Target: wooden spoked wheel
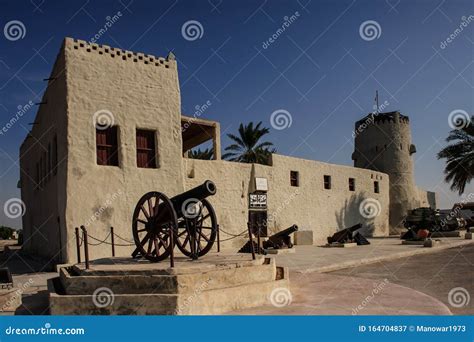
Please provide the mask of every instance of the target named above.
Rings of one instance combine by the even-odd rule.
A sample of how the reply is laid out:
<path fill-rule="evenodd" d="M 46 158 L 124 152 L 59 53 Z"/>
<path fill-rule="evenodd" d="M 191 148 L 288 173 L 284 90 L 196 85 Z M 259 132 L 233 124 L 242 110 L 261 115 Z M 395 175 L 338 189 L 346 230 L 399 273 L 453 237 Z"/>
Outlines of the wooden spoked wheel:
<path fill-rule="evenodd" d="M 138 202 L 133 215 L 133 220 L 132 227 L 134 240 L 140 255 L 153 262 L 157 262 L 165 259 L 170 255 L 172 247 L 171 244 L 171 234 L 173 234 L 173 240 L 176 240 L 177 227 L 178 223 L 176 213 L 169 198 L 165 195 L 159 192 L 149 192 L 143 196 Z"/>
<path fill-rule="evenodd" d="M 178 220 L 178 227 L 176 243 L 180 251 L 185 255 L 194 259 L 195 259 L 208 253 L 213 245 L 217 235 L 217 220 L 215 212 L 210 203 L 205 199 L 204 199 L 194 204 L 200 207 L 194 211 L 195 215 L 191 215 L 191 216 L 184 214 Z"/>

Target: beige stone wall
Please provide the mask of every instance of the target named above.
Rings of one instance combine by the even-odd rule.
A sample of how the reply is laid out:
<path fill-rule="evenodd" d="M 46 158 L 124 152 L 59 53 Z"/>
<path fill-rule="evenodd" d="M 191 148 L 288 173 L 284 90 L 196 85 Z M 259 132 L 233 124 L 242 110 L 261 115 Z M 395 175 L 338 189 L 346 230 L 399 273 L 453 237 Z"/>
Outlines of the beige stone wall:
<path fill-rule="evenodd" d="M 418 197 L 418 201 L 419 207 L 430 207 L 436 209 L 437 207 L 437 201 L 438 203 L 437 195 L 435 192 L 427 191 L 421 188 L 417 187 Z"/>
<path fill-rule="evenodd" d="M 68 199 L 66 215 L 66 222 L 68 229 L 68 261 L 76 259 L 73 231 L 75 226 L 86 225 L 90 235 L 102 240 L 108 235 L 110 226 L 114 226 L 115 232 L 128 240 L 132 240 L 131 223 L 132 214 L 136 204 L 141 196 L 148 191 L 157 190 L 173 196 L 183 190 L 182 153 L 182 145 L 179 132 L 181 112 L 180 93 L 176 62 L 124 51 L 104 46 L 89 45 L 68 39 L 65 46 L 67 68 L 68 88 L 68 127 L 67 142 L 69 149 L 67 176 L 67 187 Z M 96 150 L 94 113 L 104 109 L 111 112 L 119 132 L 119 166 L 102 166 L 96 164 Z M 156 130 L 156 136 L 159 168 L 155 169 L 138 168 L 136 162 L 136 128 Z M 98 246 L 91 246 L 90 251 L 91 258 L 111 256 L 110 245 L 103 244 Z M 117 247 L 117 255 L 130 255 L 132 247 Z M 115 240 L 119 245 L 127 242 Z M 98 243 L 94 239 L 90 243 Z"/>
<path fill-rule="evenodd" d="M 49 83 L 42 100 L 45 104 L 40 105 L 30 133 L 20 147 L 20 170 L 21 195 L 26 208 L 22 223 L 24 235 L 24 250 L 29 253 L 50 259 L 54 262 L 61 262 L 65 258 L 66 233 L 65 210 L 66 206 L 67 130 L 66 78 L 64 52 L 62 47 L 51 73 Z M 39 166 L 45 169 L 41 180 L 37 178 L 36 164 L 40 162 L 42 156 L 47 165 Z M 57 165 L 52 165 L 54 137 L 57 137 Z"/>
<path fill-rule="evenodd" d="M 327 237 L 340 229 L 349 227 L 360 222 L 369 228 L 364 232 L 368 235 L 381 236 L 388 236 L 388 208 L 389 204 L 388 175 L 379 172 L 283 156 L 273 154 L 273 166 L 245 164 L 223 161 L 210 161 L 185 159 L 186 187 L 191 188 L 209 179 L 215 182 L 217 187 L 217 194 L 209 199 L 215 208 L 221 228 L 225 231 L 235 234 L 243 232 L 246 228 L 248 212 L 248 193 L 254 191 L 254 177 L 263 177 L 268 179 L 268 200 L 269 234 L 274 233 L 297 223 L 301 230 L 312 230 L 315 244 L 325 243 Z M 359 205 L 366 198 L 372 198 L 380 202 L 380 214 L 373 219 L 366 219 L 360 214 Z M 222 243 L 223 248 L 240 248 L 244 239 L 233 239 Z M 300 187 L 294 187 L 290 185 L 290 171 L 299 171 Z M 332 189 L 324 190 L 323 183 L 323 175 L 330 175 L 332 179 Z M 348 191 L 348 177 L 355 178 L 356 192 Z M 373 193 L 373 183 L 376 179 L 380 185 L 380 194 Z M 220 233 L 222 240 L 231 237 L 224 233 Z"/>

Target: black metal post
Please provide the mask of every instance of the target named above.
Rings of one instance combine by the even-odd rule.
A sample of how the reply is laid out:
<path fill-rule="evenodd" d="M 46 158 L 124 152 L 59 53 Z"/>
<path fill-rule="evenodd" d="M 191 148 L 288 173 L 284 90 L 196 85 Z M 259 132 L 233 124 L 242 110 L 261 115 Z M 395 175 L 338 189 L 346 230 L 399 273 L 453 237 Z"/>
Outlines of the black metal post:
<path fill-rule="evenodd" d="M 171 226 L 170 229 L 170 267 L 173 268 L 174 268 L 174 233 L 175 227 Z"/>
<path fill-rule="evenodd" d="M 85 265 L 86 269 L 89 269 L 89 260 L 88 241 L 88 236 L 86 228 L 83 226 L 81 226 L 81 229 L 83 233 L 84 252 L 85 254 Z"/>
<path fill-rule="evenodd" d="M 260 233 L 260 224 L 258 221 L 256 226 L 257 230 L 257 254 L 260 254 L 260 246 L 261 242 Z"/>
<path fill-rule="evenodd" d="M 77 258 L 77 262 L 80 263 L 81 263 L 80 246 L 80 241 L 79 228 L 77 227 L 75 227 L 75 232 L 76 244 Z"/>
<path fill-rule="evenodd" d="M 249 240 L 251 252 L 252 256 L 252 259 L 254 260 L 256 259 L 255 254 L 253 243 L 252 233 L 251 230 L 251 226 L 250 222 L 247 223 L 248 227 Z"/>
<path fill-rule="evenodd" d="M 111 225 L 110 230 L 111 240 L 112 256 L 115 257 L 115 253 L 114 236 L 114 229 Z"/>
<path fill-rule="evenodd" d="M 220 227 L 218 223 L 217 228 L 217 252 L 220 252 Z"/>

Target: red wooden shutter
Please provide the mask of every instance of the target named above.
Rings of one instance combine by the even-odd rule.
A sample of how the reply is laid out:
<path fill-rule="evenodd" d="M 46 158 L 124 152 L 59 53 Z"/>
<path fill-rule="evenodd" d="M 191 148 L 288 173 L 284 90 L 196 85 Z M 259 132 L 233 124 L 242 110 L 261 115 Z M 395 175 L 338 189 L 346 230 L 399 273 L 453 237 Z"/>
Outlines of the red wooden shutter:
<path fill-rule="evenodd" d="M 118 150 L 117 127 L 111 127 L 106 129 L 96 129 L 96 140 L 97 162 L 98 165 L 107 165 L 118 166 Z"/>
<path fill-rule="evenodd" d="M 155 132 L 147 130 L 137 130 L 136 133 L 137 160 L 137 166 L 144 168 L 156 168 L 156 160 L 155 137 Z"/>

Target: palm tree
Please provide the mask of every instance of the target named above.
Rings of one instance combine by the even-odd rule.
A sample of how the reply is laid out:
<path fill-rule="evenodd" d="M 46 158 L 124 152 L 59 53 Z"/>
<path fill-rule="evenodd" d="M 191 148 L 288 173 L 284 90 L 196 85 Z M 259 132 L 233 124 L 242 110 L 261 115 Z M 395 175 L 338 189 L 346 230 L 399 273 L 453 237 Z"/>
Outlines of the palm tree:
<path fill-rule="evenodd" d="M 206 148 L 205 150 L 202 150 L 199 148 L 195 150 L 190 150 L 188 153 L 188 157 L 194 159 L 211 160 L 213 157 L 213 149 Z"/>
<path fill-rule="evenodd" d="M 221 157 L 226 160 L 248 163 L 252 163 L 269 164 L 271 153 L 275 153 L 275 149 L 271 148 L 274 144 L 268 141 L 260 142 L 260 141 L 263 136 L 269 133 L 269 129 L 265 127 L 261 127 L 262 122 L 259 122 L 254 128 L 254 123 L 252 121 L 246 125 L 241 123 L 238 130 L 238 136 L 231 134 L 226 134 L 234 143 L 225 148 L 226 153 Z"/>
<path fill-rule="evenodd" d="M 452 130 L 446 140 L 448 142 L 456 142 L 442 149 L 437 155 L 438 159 L 446 158 L 446 166 L 444 171 L 445 175 L 445 181 L 451 184 L 451 190 L 456 191 L 461 195 L 464 192 L 466 184 L 472 180 L 474 172 L 474 117 L 472 117 L 470 122 L 464 127 Z"/>

